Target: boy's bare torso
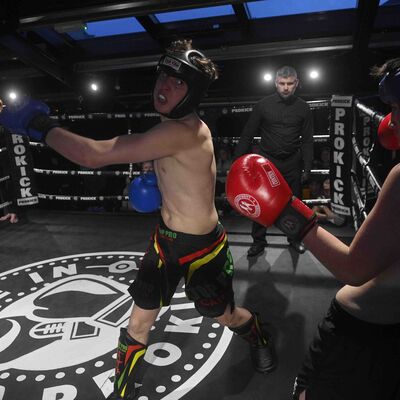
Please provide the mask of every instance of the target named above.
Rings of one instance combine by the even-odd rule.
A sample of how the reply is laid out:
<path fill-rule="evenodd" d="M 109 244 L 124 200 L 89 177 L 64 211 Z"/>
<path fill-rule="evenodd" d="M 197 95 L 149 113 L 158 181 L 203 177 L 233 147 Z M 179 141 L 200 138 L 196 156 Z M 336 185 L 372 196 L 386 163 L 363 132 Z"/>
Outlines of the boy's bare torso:
<path fill-rule="evenodd" d="M 214 202 L 216 169 L 213 144 L 211 134 L 206 124 L 199 119 L 195 113 L 183 121 L 187 128 L 186 134 L 190 136 L 189 145 L 177 150 L 176 154 L 155 161 L 155 170 L 157 175 L 159 188 L 162 194 L 163 201 L 161 211 L 162 218 L 167 226 L 173 230 L 191 234 L 207 234 L 217 225 L 218 217 Z"/>
<path fill-rule="evenodd" d="M 364 247 L 364 251 L 368 251 L 371 256 L 382 270 L 382 272 L 364 284 L 358 287 L 344 286 L 336 295 L 338 300 L 349 313 L 366 321 L 384 324 L 400 323 L 400 217 L 398 209 L 400 202 L 400 164 L 393 168 L 387 179 L 389 186 L 380 192 L 380 199 L 384 198 L 384 205 L 379 207 L 379 211 L 375 212 L 374 219 L 381 222 L 374 225 L 374 229 L 368 229 L 366 233 L 368 247 Z M 389 256 L 391 261 L 385 269 Z M 361 262 L 360 269 L 364 267 Z"/>
<path fill-rule="evenodd" d="M 387 324 L 400 323 L 400 259 L 378 276 L 363 285 L 359 287 L 355 287 L 347 285 L 340 289 L 336 296 L 340 304 L 351 314 L 363 320 L 374 323 Z"/>

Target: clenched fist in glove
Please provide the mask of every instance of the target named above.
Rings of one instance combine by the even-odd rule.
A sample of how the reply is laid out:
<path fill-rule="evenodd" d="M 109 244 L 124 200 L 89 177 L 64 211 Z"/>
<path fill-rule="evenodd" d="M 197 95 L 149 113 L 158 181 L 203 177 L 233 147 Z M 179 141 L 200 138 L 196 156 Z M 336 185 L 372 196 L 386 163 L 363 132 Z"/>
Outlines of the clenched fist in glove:
<path fill-rule="evenodd" d="M 300 241 L 316 223 L 316 217 L 312 210 L 292 194 L 290 187 L 276 168 L 267 158 L 254 154 L 247 154 L 237 159 L 232 165 L 226 180 L 226 192 L 228 200 L 232 207 L 243 215 L 265 226 L 275 225 L 292 241 Z"/>
<path fill-rule="evenodd" d="M 1 103 L 0 118 L 0 124 L 12 133 L 16 134 L 29 136 L 31 138 L 43 142 L 49 130 L 59 126 L 58 122 L 50 118 L 49 115 L 50 109 L 46 104 L 38 100 L 25 97 L 21 101 L 9 104 L 3 108 Z"/>

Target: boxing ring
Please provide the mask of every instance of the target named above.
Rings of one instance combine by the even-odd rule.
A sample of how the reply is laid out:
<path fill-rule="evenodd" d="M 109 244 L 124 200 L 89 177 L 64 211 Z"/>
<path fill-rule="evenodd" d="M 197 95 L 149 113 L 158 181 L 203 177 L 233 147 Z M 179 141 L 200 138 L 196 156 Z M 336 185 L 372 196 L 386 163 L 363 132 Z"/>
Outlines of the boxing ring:
<path fill-rule="evenodd" d="M 72 184 L 61 193 L 54 193 L 46 179 L 54 179 L 60 184 L 60 177 L 72 180 L 86 179 L 123 180 L 140 175 L 133 165 L 120 166 L 115 170 L 81 170 L 77 166 L 49 168 L 36 163 L 35 152 L 53 152 L 42 144 L 28 143 L 34 160 L 30 174 L 31 183 L 40 178 L 42 186 L 32 187 L 30 193 L 38 201 L 30 206 L 27 221 L 12 225 L 5 222 L 0 225 L 0 333 L 0 398 L 7 400 L 22 398 L 29 391 L 31 400 L 80 399 L 91 400 L 105 398 L 110 391 L 109 380 L 115 361 L 113 357 L 119 326 L 125 322 L 128 300 L 125 287 L 133 280 L 153 227 L 158 221 L 158 213 L 142 214 L 134 211 L 93 213 L 74 211 L 73 204 L 89 204 L 93 201 L 126 201 L 128 197 L 105 190 L 99 195 L 92 196 L 72 191 Z M 212 322 L 200 318 L 179 287 L 170 308 L 163 310 L 152 331 L 152 347 L 140 400 L 183 399 L 199 400 L 242 399 L 257 399 L 278 400 L 290 397 L 294 379 L 316 326 L 340 284 L 309 252 L 300 255 L 287 246 L 286 240 L 276 228 L 269 229 L 269 245 L 264 254 L 251 260 L 245 256 L 250 242 L 251 221 L 232 213 L 221 218 L 228 233 L 232 255 L 235 262 L 235 294 L 237 304 L 246 305 L 260 312 L 262 319 L 270 325 L 278 355 L 279 367 L 267 377 L 253 372 L 246 345 Z M 348 218 L 350 223 L 343 227 L 326 226 L 333 233 L 348 244 L 367 215 L 380 190 L 383 180 L 377 172 L 374 154 L 382 150 L 376 139 L 376 129 L 384 116 L 360 101 L 335 98 L 324 102 L 331 116 L 329 132 L 316 132 L 315 141 L 331 147 L 331 165 L 329 169 L 312 169 L 312 175 L 329 177 L 333 190 L 331 199 L 305 199 L 308 205 L 329 204 Z M 14 332 L 17 325 L 24 334 L 17 346 L 8 347 L 2 335 L 6 332 Z M 25 171 L 11 171 L 0 176 L 0 186 L 9 183 Z M 252 107 L 235 105 L 222 115 L 238 114 L 237 109 L 247 108 L 247 116 Z M 47 205 L 66 204 L 66 208 L 57 211 L 41 207 L 41 202 Z M 231 138 L 215 137 L 215 145 L 237 140 L 237 135 Z M 0 157 L 10 157 L 9 149 L 0 148 Z M 343 132 L 347 135 L 345 149 L 340 139 Z"/>
<path fill-rule="evenodd" d="M 45 177 L 45 176 L 78 178 L 87 177 L 103 177 L 116 178 L 125 177 L 132 179 L 141 173 L 134 170 L 133 165 L 129 163 L 126 170 L 119 171 L 99 170 L 86 170 L 72 169 L 39 168 L 36 164 L 32 170 L 37 177 Z M 70 121 L 111 121 L 115 120 L 119 121 L 132 118 L 142 120 L 142 119 L 151 121 L 158 117 L 154 112 L 144 112 L 142 113 L 121 113 L 107 114 L 101 113 L 79 114 L 63 115 L 58 117 L 52 116 L 66 123 Z M 75 193 L 50 193 L 43 190 L 37 193 L 37 198 L 42 200 L 79 202 L 128 201 L 128 196 L 123 194 L 113 195 L 103 193 L 99 195 L 82 195 Z M 205 109 L 200 109 L 199 113 L 201 117 L 206 119 L 215 117 L 215 107 L 218 107 L 217 112 L 224 118 L 231 116 L 247 116 L 252 109 L 251 105 L 247 105 L 232 103 L 221 103 L 209 105 Z M 231 146 L 238 141 L 239 137 L 222 137 L 218 136 L 213 138 L 216 147 L 228 141 Z M 321 109 L 329 106 L 329 101 L 318 101 L 310 102 L 310 107 L 316 109 Z M 329 204 L 329 200 L 323 199 L 306 199 L 308 205 L 321 204 Z M 41 143 L 33 142 L 29 143 L 32 152 L 46 148 L 47 146 Z M 315 134 L 314 141 L 324 143 L 329 139 L 329 134 Z M 311 173 L 316 174 L 325 175 L 329 174 L 329 170 L 312 170 Z M 0 181 L 15 178 L 6 174 Z M 220 174 L 218 178 L 224 181 L 226 176 Z M 253 142 L 257 143 L 261 139 L 256 137 Z M 3 147 L 1 151 L 6 152 L 7 149 Z M 126 134 L 132 132 L 128 128 Z M 3 208 L 11 204 L 7 203 Z M 218 200 L 225 200 L 222 197 Z"/>
<path fill-rule="evenodd" d="M 346 118 L 346 152 L 344 169 L 348 170 L 345 183 L 341 184 L 345 190 L 345 205 L 336 204 L 332 205 L 335 211 L 353 219 L 356 230 L 367 216 L 366 205 L 366 197 L 374 198 L 381 187 L 380 181 L 370 164 L 369 153 L 373 151 L 376 141 L 372 139 L 376 132 L 376 128 L 383 119 L 383 115 L 364 104 L 359 100 L 347 96 L 345 100 L 354 103 L 351 107 L 335 107 L 344 110 L 353 110 L 340 118 Z M 336 155 L 343 149 L 335 149 L 336 138 L 330 134 L 335 132 L 335 117 L 332 105 L 339 98 L 343 100 L 343 96 L 334 96 L 331 100 L 312 101 L 308 102 L 313 112 L 330 109 L 331 124 L 327 128 L 327 133 L 320 131 L 314 134 L 314 143 L 327 145 L 331 148 L 330 163 L 330 169 L 311 169 L 311 177 L 329 177 L 333 191 L 333 197 L 338 196 L 337 176 L 338 166 L 335 162 Z M 32 170 L 34 175 L 44 177 L 69 177 L 69 179 L 79 178 L 102 177 L 110 179 L 123 177 L 131 180 L 135 177 L 140 175 L 140 171 L 134 169 L 133 164 L 129 164 L 125 170 L 92 170 L 74 169 L 62 169 L 40 168 L 35 165 Z M 71 202 L 125 202 L 129 200 L 127 194 L 122 193 L 114 194 L 103 193 L 94 195 L 71 193 L 51 193 L 41 190 L 36 195 L 35 205 L 40 200 Z M 70 121 L 119 120 L 132 118 L 152 120 L 158 116 L 153 112 L 127 113 L 104 114 L 100 113 L 64 115 L 58 118 L 66 122 Z M 206 120 L 211 115 L 219 114 L 224 118 L 240 115 L 248 115 L 252 110 L 252 104 L 224 103 L 216 103 L 200 109 L 199 115 Z M 214 141 L 216 149 L 222 145 L 234 146 L 240 138 L 236 136 L 228 137 L 214 136 Z M 303 198 L 304 202 L 311 207 L 317 205 L 331 205 L 331 198 Z M 38 149 L 47 148 L 44 144 L 33 142 L 28 142 L 32 152 Z M 4 182 L 15 179 L 11 173 L 0 177 L 0 185 Z M 11 205 L 11 201 L 6 201 L 0 204 L 0 209 Z M 220 174 L 217 178 L 224 182 L 226 176 Z M 2 155 L 8 151 L 4 146 L 0 151 Z M 255 136 L 254 141 L 255 145 L 259 142 L 260 138 Z M 359 131 L 364 132 L 362 137 L 356 137 Z M 226 200 L 220 197 L 216 200 Z"/>

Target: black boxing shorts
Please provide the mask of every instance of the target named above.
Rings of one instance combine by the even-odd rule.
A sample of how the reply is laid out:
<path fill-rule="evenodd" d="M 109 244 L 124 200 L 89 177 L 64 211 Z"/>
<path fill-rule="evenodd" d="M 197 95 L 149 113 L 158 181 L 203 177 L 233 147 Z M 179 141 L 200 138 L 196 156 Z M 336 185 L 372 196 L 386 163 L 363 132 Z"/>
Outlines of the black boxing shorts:
<path fill-rule="evenodd" d="M 150 310 L 169 305 L 181 278 L 185 279 L 185 291 L 189 300 L 193 301 L 198 312 L 204 316 L 214 318 L 223 314 L 229 304 L 232 310 L 234 309 L 234 298 L 232 286 L 233 270 L 233 260 L 229 248 L 226 234 L 222 225 L 218 223 L 213 231 L 204 235 L 196 235 L 173 231 L 168 228 L 161 219 L 153 234 L 147 251 L 142 260 L 136 279 L 128 289 L 136 304 L 141 308 Z"/>
<path fill-rule="evenodd" d="M 293 400 L 298 400 L 301 392 L 306 391 L 306 400 L 352 400 L 356 399 L 369 400 L 400 400 L 400 375 L 399 371 L 400 359 L 400 324 L 385 325 L 366 322 L 354 317 L 341 308 L 339 303 L 334 299 L 325 317 L 319 325 L 317 333 L 312 342 L 307 356 L 296 379 L 293 396 Z"/>

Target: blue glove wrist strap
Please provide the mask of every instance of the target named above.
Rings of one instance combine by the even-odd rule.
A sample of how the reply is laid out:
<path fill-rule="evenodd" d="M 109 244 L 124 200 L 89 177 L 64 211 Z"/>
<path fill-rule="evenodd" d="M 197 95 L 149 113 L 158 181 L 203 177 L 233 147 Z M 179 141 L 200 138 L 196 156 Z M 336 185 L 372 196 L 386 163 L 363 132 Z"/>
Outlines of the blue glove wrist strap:
<path fill-rule="evenodd" d="M 39 114 L 30 121 L 28 126 L 29 134 L 32 137 L 43 142 L 45 142 L 46 137 L 50 129 L 55 127 L 59 127 L 61 125 L 57 121 L 52 119 L 45 114 Z"/>

